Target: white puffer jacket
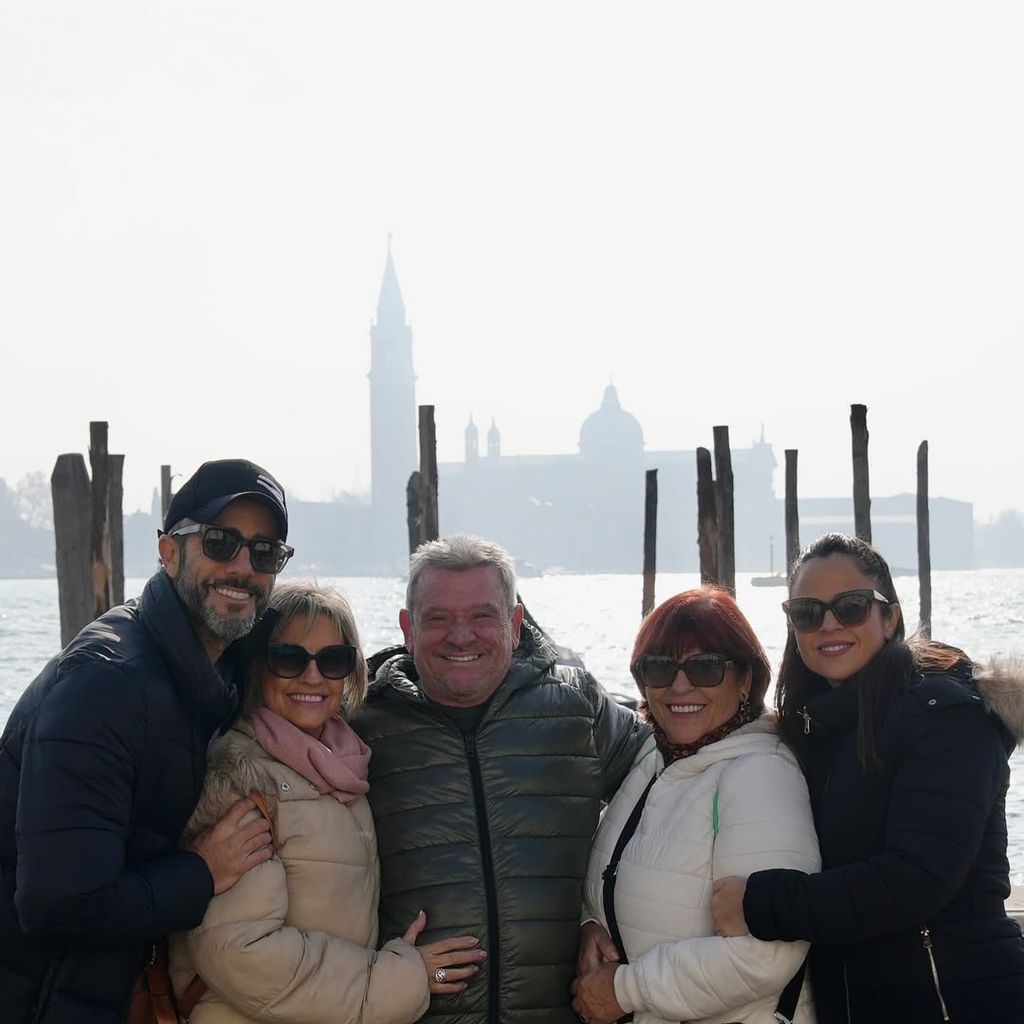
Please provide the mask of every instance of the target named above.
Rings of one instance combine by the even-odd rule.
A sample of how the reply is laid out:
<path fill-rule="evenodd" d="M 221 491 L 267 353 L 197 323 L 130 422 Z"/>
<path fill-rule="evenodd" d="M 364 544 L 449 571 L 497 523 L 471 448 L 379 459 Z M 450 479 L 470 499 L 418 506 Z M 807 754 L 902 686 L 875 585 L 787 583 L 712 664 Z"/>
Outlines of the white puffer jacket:
<path fill-rule="evenodd" d="M 652 787 L 637 828 L 622 854 L 615 889 L 616 916 L 629 963 L 618 967 L 614 977 L 615 994 L 622 1008 L 634 1011 L 636 1024 L 658 1024 L 662 1021 L 775 1023 L 773 1015 L 781 992 L 807 955 L 807 943 L 767 942 L 748 937 L 721 938 L 714 935 L 709 910 L 713 879 L 731 875 L 745 876 L 762 868 L 785 867 L 815 873 L 821 865 L 805 780 L 794 756 L 776 735 L 773 720 L 766 715 L 666 768 L 652 738 L 606 811 L 594 841 L 585 889 L 584 916 L 607 924 L 602 903 L 602 874 L 626 821 L 652 775 L 662 773 Z M 815 1018 L 806 981 L 795 1020 L 801 1024 L 812 1024 Z"/>

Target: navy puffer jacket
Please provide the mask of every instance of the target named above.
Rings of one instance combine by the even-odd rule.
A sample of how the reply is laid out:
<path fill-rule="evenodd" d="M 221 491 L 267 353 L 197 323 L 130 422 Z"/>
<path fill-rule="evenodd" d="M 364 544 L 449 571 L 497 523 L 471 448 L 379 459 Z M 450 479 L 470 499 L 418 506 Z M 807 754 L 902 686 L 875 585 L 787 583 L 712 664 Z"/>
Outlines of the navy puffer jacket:
<path fill-rule="evenodd" d="M 202 790 L 208 743 L 236 709 L 237 691 L 214 667 L 195 634 L 169 579 L 161 571 L 149 581 L 141 597 L 94 620 L 28 687 L 11 714 L 0 745 L 0 985 L 4 1024 L 122 1024 L 132 982 L 153 937 L 199 924 L 212 893 L 212 878 L 200 856 L 178 849 L 178 840 Z"/>
<path fill-rule="evenodd" d="M 403 654 L 383 664 L 353 725 L 372 749 L 369 798 L 375 817 L 381 861 L 381 939 L 401 935 L 422 908 L 428 921 L 422 942 L 462 933 L 478 936 L 489 957 L 461 995 L 433 997 L 425 1020 L 438 1024 L 579 1024 L 570 1006 L 584 878 L 602 803 L 615 792 L 648 732 L 631 710 L 615 702 L 584 670 L 556 665 L 553 649 L 542 643 L 520 649 L 473 735 L 468 736 L 421 693 L 412 659 Z"/>
<path fill-rule="evenodd" d="M 824 868 L 814 876 L 780 870 L 757 872 L 749 877 L 743 909 L 752 934 L 761 939 L 810 939 L 810 971 L 819 1021 L 881 1024 L 942 1022 L 999 1024 L 1024 1021 L 1024 942 L 1015 923 L 1005 916 L 1004 901 L 1009 894 L 1005 808 L 1009 752 L 1024 733 L 1024 675 L 1013 665 L 974 676 L 967 662 L 951 673 L 917 676 L 906 689 L 894 691 L 881 712 L 878 741 L 883 768 L 864 775 L 857 756 L 857 690 L 851 685 L 824 691 L 808 703 L 810 751 L 807 773 Z"/>

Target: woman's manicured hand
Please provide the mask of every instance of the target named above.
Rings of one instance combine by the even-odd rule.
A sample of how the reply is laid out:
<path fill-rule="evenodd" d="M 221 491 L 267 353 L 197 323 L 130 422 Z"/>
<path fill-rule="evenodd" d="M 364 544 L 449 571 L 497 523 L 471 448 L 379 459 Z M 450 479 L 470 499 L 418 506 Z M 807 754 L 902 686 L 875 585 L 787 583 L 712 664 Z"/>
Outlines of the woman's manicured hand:
<path fill-rule="evenodd" d="M 465 990 L 467 982 L 480 970 L 478 964 L 487 956 L 484 950 L 476 948 L 479 940 L 471 936 L 455 936 L 416 946 L 416 940 L 426 925 L 426 915 L 422 910 L 410 925 L 403 937 L 405 941 L 417 948 L 423 961 L 430 992 L 437 994 L 452 994 Z"/>

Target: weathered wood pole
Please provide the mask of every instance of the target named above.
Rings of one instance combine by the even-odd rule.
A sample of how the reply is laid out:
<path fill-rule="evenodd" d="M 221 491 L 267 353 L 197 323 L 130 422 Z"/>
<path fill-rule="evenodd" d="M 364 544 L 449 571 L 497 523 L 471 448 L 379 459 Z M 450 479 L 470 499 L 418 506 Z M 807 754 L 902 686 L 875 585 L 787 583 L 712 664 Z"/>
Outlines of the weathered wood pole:
<path fill-rule="evenodd" d="M 861 404 L 852 404 L 850 418 L 852 441 L 854 517 L 856 536 L 871 544 L 870 498 L 868 452 L 869 434 L 866 421 L 867 407 Z"/>
<path fill-rule="evenodd" d="M 410 557 L 423 542 L 423 504 L 422 481 L 420 472 L 416 469 L 410 476 L 407 485 L 406 495 L 407 499 L 407 524 L 409 551 Z"/>
<path fill-rule="evenodd" d="M 644 533 L 642 615 L 644 616 L 653 609 L 655 597 L 656 544 L 658 493 L 657 468 L 645 472 L 645 518 Z"/>
<path fill-rule="evenodd" d="M 159 524 L 162 530 L 163 521 L 166 517 L 169 506 L 172 499 L 171 482 L 171 465 L 161 465 L 161 523 Z"/>
<path fill-rule="evenodd" d="M 713 428 L 714 440 L 716 491 L 719 521 L 719 553 L 718 557 L 719 573 L 719 583 L 735 595 L 735 546 L 734 523 L 734 487 L 728 426 L 720 425 Z"/>
<path fill-rule="evenodd" d="M 785 495 L 784 504 L 786 547 L 786 575 L 788 580 L 800 551 L 797 473 L 798 453 L 797 449 L 785 449 Z"/>
<path fill-rule="evenodd" d="M 111 554 L 109 521 L 108 462 L 108 423 L 101 421 L 91 421 L 90 426 L 90 443 L 89 454 L 92 473 L 91 488 L 91 525 L 90 536 L 91 570 L 94 608 L 93 617 L 100 616 L 112 606 Z"/>
<path fill-rule="evenodd" d="M 419 406 L 419 425 L 420 473 L 422 486 L 423 522 L 423 541 L 437 540 L 439 536 L 437 462 L 436 447 L 436 436 L 433 405 Z"/>
<path fill-rule="evenodd" d="M 55 562 L 57 567 L 62 648 L 93 618 L 93 594 L 90 553 L 90 483 L 83 456 L 77 452 L 58 456 L 51 477 L 55 546 Z"/>
<path fill-rule="evenodd" d="M 701 583 L 716 583 L 719 577 L 718 554 L 718 521 L 711 455 L 707 448 L 698 447 L 696 451 L 697 477 L 698 540 Z"/>
<path fill-rule="evenodd" d="M 113 454 L 108 456 L 108 520 L 111 562 L 111 594 L 113 605 L 124 604 L 124 553 L 123 530 L 123 474 L 124 454 Z"/>
<path fill-rule="evenodd" d="M 917 528 L 919 595 L 919 632 L 926 638 L 931 638 L 931 618 L 932 610 L 930 542 L 929 487 L 928 474 L 928 441 L 920 442 L 917 455 Z"/>

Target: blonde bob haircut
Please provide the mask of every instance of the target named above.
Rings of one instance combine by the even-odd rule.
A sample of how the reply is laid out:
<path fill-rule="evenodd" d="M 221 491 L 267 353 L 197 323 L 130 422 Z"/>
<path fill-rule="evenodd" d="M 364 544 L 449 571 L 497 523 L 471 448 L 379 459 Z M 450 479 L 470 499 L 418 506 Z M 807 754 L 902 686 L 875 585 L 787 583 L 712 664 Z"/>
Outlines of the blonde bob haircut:
<path fill-rule="evenodd" d="M 354 669 L 343 681 L 340 713 L 346 717 L 355 711 L 365 698 L 368 684 L 368 671 L 354 616 L 347 599 L 335 588 L 321 585 L 314 580 L 295 580 L 277 585 L 271 594 L 267 609 L 276 611 L 279 616 L 268 639 L 268 643 L 276 640 L 287 625 L 296 619 L 305 619 L 309 630 L 318 617 L 324 616 L 334 624 L 341 636 L 340 642 L 353 645 L 356 649 L 356 663 Z M 249 714 L 263 704 L 263 672 L 266 666 L 262 650 L 249 665 L 246 675 L 247 686 L 243 706 L 243 714 Z"/>

